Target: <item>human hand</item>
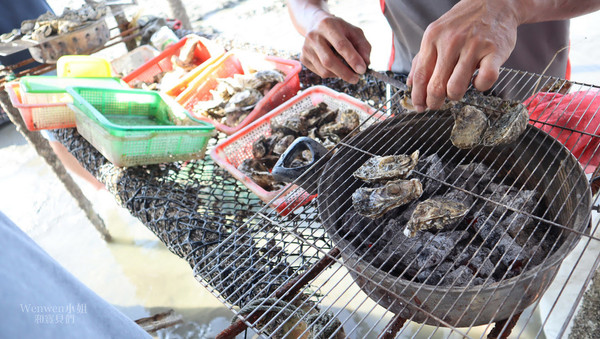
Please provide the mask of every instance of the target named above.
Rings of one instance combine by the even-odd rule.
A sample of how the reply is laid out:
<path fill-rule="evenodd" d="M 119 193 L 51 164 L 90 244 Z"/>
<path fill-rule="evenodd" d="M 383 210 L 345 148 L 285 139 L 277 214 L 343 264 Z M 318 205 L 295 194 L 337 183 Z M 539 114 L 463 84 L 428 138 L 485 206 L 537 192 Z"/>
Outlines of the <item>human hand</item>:
<path fill-rule="evenodd" d="M 457 3 L 453 8 L 427 27 L 421 43 L 420 50 L 413 60 L 407 83 L 412 89 L 411 95 L 414 106 L 420 113 L 426 109 L 439 109 L 447 96 L 450 100 L 460 100 L 468 88 L 475 70 L 480 69 L 473 83 L 474 87 L 481 91 L 489 90 L 498 78 L 501 65 L 507 60 L 515 46 L 519 20 L 516 9 L 510 5 L 511 1 L 485 0 L 464 0 Z"/>
<path fill-rule="evenodd" d="M 370 63 L 370 56 L 371 46 L 365 37 L 362 30 L 337 17 L 321 10 L 317 15 L 314 25 L 307 30 L 300 61 L 308 68 L 323 78 L 332 77 L 338 77 L 350 83 L 356 83 L 359 78 L 358 74 L 363 74 Z"/>

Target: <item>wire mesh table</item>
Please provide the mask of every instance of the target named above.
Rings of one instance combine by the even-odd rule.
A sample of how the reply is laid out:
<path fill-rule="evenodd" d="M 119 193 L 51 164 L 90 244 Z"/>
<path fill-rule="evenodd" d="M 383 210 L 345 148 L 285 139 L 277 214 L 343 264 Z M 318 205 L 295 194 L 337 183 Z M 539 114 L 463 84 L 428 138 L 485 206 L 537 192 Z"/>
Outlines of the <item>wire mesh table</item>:
<path fill-rule="evenodd" d="M 514 308 L 505 318 L 478 324 L 456 327 L 427 310 L 421 310 L 438 321 L 438 325 L 423 325 L 401 312 L 392 312 L 413 303 L 418 309 L 425 301 L 412 294 L 403 295 L 369 276 L 344 253 L 348 250 L 333 240 L 323 226 L 317 200 L 312 201 L 284 217 L 269 207 L 208 157 L 203 160 L 126 168 L 116 168 L 73 129 L 61 129 L 53 132 L 84 167 L 105 184 L 119 202 L 146 225 L 174 253 L 189 262 L 197 279 L 238 315 L 239 319 L 221 337 L 229 337 L 251 326 L 264 336 L 281 337 L 387 337 L 482 337 L 506 337 L 512 331 L 516 337 L 543 337 L 543 326 L 560 319 L 559 336 L 565 331 L 600 261 L 598 253 L 597 218 L 586 220 L 591 226 L 582 232 L 575 232 L 581 239 L 577 248 L 572 251 L 573 265 L 566 271 L 566 279 L 555 279 L 555 286 L 543 295 L 550 298 L 552 307 L 537 319 L 533 311 L 539 304 L 539 297 L 525 310 Z M 401 93 L 371 77 L 365 76 L 355 86 L 339 80 L 323 80 L 304 68 L 300 75 L 303 87 L 321 84 L 363 100 L 392 118 L 400 113 L 396 109 Z M 596 87 L 505 69 L 494 90 L 521 101 L 542 89 L 574 93 L 586 93 L 596 99 Z M 591 119 L 577 128 L 564 131 L 565 144 L 574 139 L 578 141 L 573 147 L 585 146 L 578 160 L 584 166 L 597 166 L 598 128 Z M 359 281 L 372 283 L 387 294 L 378 298 L 390 298 L 385 304 L 359 286 Z M 573 298 L 564 292 L 573 276 L 586 275 Z M 535 122 L 541 127 L 560 128 L 560 121 L 549 121 L 542 113 Z M 595 118 L 598 112 L 589 112 L 590 101 L 583 107 L 584 100 L 562 99 L 561 104 L 567 100 Z M 226 137 L 221 134 L 211 140 L 209 150 Z M 336 148 L 348 147 L 348 140 L 343 140 Z M 582 264 L 584 256 L 593 259 L 591 264 Z M 586 179 L 593 187 L 595 175 Z M 386 276 L 396 280 L 397 276 L 384 272 Z M 592 204 L 598 210 L 597 195 Z"/>

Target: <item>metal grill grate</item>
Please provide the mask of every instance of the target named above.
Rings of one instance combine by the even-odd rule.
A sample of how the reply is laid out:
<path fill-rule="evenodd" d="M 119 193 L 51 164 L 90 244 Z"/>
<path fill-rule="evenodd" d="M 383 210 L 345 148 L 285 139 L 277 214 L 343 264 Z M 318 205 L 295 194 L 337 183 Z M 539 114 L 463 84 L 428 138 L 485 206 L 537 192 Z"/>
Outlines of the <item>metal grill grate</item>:
<path fill-rule="evenodd" d="M 516 324 L 513 334 L 519 337 L 541 336 L 543 326 L 558 319 L 562 322 L 561 333 L 565 331 L 585 288 L 580 285 L 576 299 L 565 301 L 571 311 L 564 312 L 566 282 L 559 283 L 559 292 L 549 303 L 553 307 L 538 319 L 540 297 L 553 279 L 562 260 L 579 243 L 578 251 L 572 253 L 577 259 L 568 276 L 584 274 L 586 283 L 598 266 L 596 220 L 590 224 L 591 197 L 588 181 L 574 158 L 555 156 L 560 148 L 548 135 L 532 127 L 514 145 L 500 149 L 478 148 L 463 152 L 449 146 L 448 136 L 452 120 L 442 113 L 416 115 L 396 113 L 399 94 L 370 78 L 351 89 L 330 84 L 334 89 L 353 94 L 383 110 L 390 108 L 395 117 L 339 144 L 333 157 L 314 164 L 326 167 L 320 175 L 307 172 L 305 180 L 320 180 L 319 198 L 284 218 L 265 206 L 193 266 L 197 278 L 240 315 L 242 320 L 265 335 L 280 337 L 294 337 L 309 334 L 316 337 L 345 336 L 358 338 L 374 336 L 452 336 L 507 336 Z M 499 221 L 492 221 L 491 229 L 477 228 L 467 242 L 476 246 L 476 253 L 481 253 L 482 243 L 492 242 L 491 250 L 501 253 L 494 263 L 494 270 L 506 265 L 504 273 L 484 275 L 480 266 L 465 285 L 454 280 L 447 286 L 425 283 L 416 278 L 419 272 L 406 276 L 406 264 L 401 270 L 395 260 L 375 268 L 376 254 L 369 250 L 378 242 L 392 242 L 375 222 L 355 223 L 343 219 L 350 204 L 350 196 L 357 185 L 350 177 L 355 168 L 372 155 L 408 153 L 416 149 L 423 154 L 439 153 L 448 172 L 456 171 L 456 165 L 470 159 L 482 160 L 490 168 L 484 173 L 517 192 L 536 190 L 539 194 L 518 205 L 501 195 L 499 200 L 465 188 L 462 183 L 432 176 L 425 172 L 414 172 L 440 191 L 452 188 L 472 198 L 471 210 L 490 210 L 489 214 L 521 214 L 531 219 L 530 229 L 517 230 L 515 237 L 522 236 L 521 244 L 531 244 L 530 249 L 505 243 L 492 237 L 513 239 L 506 228 L 496 231 Z M 590 173 L 597 165 L 598 125 L 581 117 L 567 130 L 560 125 L 566 121 L 560 109 L 579 110 L 595 117 L 597 112 L 589 110 L 597 96 L 596 89 L 586 85 L 514 70 L 503 70 L 500 79 L 490 93 L 522 101 L 544 88 L 569 94 L 547 92 L 527 101 L 531 112 L 541 112 L 533 122 L 571 147 L 586 170 Z M 430 239 L 418 249 L 404 248 L 415 256 L 408 265 L 427 254 L 427 245 L 435 241 Z M 576 265 L 584 255 L 595 260 L 590 268 Z M 239 321 L 230 329 L 234 332 L 245 327 Z M 527 260 L 515 260 L 529 250 Z M 474 219 L 462 222 L 473 229 Z M 585 96 L 587 107 L 582 107 L 584 100 L 573 93 Z M 467 177 L 480 182 L 480 178 L 471 174 Z M 524 209 L 527 202 L 534 204 L 532 209 Z M 230 270 L 247 266 L 244 272 Z M 450 276 L 445 272 L 439 280 Z M 355 224 L 364 227 L 353 230 Z M 263 261 L 254 260 L 258 254 Z"/>

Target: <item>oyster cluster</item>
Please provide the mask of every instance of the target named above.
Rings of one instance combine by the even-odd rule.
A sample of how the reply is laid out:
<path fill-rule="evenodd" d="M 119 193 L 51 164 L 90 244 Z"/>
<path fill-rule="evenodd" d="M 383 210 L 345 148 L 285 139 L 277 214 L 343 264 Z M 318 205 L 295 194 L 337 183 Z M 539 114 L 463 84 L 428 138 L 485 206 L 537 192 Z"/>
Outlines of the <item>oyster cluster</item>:
<path fill-rule="evenodd" d="M 326 147 L 330 148 L 357 128 L 360 123 L 358 112 L 351 110 L 330 109 L 327 104 L 323 102 L 318 105 L 282 119 L 273 118 L 270 122 L 271 135 L 262 135 L 252 143 L 252 157 L 244 160 L 238 167 L 239 170 L 268 192 L 282 188 L 285 184 L 274 180 L 270 172 L 279 158 L 297 137 L 308 136 L 321 143 Z M 312 161 L 312 154 L 307 150 L 291 162 L 291 167 L 300 167 Z"/>
<path fill-rule="evenodd" d="M 66 8 L 60 16 L 56 16 L 50 12 L 44 13 L 34 20 L 26 20 L 21 23 L 21 27 L 0 35 L 0 42 L 4 43 L 19 39 L 29 39 L 39 41 L 51 36 L 67 33 L 78 29 L 105 16 L 107 12 L 107 5 L 103 2 L 98 3 L 88 4 L 83 5 L 78 9 L 74 9 Z"/>
<path fill-rule="evenodd" d="M 238 125 L 253 110 L 256 105 L 276 84 L 284 81 L 285 77 L 284 73 L 275 69 L 268 69 L 253 72 L 249 74 L 237 74 L 229 78 L 221 78 L 217 79 L 218 84 L 215 90 L 211 90 L 212 100 L 200 101 L 191 109 L 198 115 L 205 116 L 231 127 Z"/>
<path fill-rule="evenodd" d="M 418 178 L 407 179 L 419 162 L 419 150 L 409 155 L 374 156 L 367 160 L 359 169 L 354 172 L 353 176 L 368 183 L 380 185 L 375 187 L 362 187 L 353 192 L 352 199 L 354 210 L 361 215 L 373 219 L 379 218 L 389 211 L 397 207 L 411 204 L 407 211 L 410 215 L 403 234 L 408 237 L 414 237 L 419 230 L 425 230 L 433 228 L 441 229 L 465 216 L 469 209 L 465 204 L 449 197 L 435 196 L 416 203 L 419 198 L 432 195 L 439 187 L 439 183 L 426 177 L 431 176 L 436 177 L 444 175 L 439 157 L 433 155 L 422 160 L 421 168 L 426 176 L 419 175 L 423 181 Z M 432 189 L 428 190 L 422 183 L 427 183 Z"/>
<path fill-rule="evenodd" d="M 498 146 L 513 143 L 525 131 L 529 118 L 529 113 L 527 109 L 522 103 L 512 100 L 505 100 L 499 97 L 485 95 L 476 91 L 469 91 L 461 101 L 446 101 L 439 110 L 450 110 L 455 120 L 451 134 L 451 141 L 454 146 L 463 149 L 470 149 L 479 145 L 488 146 Z M 411 100 L 410 93 L 406 93 L 400 101 L 401 106 L 409 112 L 416 111 Z"/>
<path fill-rule="evenodd" d="M 528 111 L 524 105 L 518 101 L 504 100 L 498 97 L 481 95 L 472 93 L 465 96 L 464 103 L 457 103 L 451 110 L 455 120 L 451 135 L 451 142 L 457 147 L 463 149 L 469 149 L 479 145 L 488 146 L 495 146 L 513 143 L 525 130 L 529 119 L 529 115 Z"/>

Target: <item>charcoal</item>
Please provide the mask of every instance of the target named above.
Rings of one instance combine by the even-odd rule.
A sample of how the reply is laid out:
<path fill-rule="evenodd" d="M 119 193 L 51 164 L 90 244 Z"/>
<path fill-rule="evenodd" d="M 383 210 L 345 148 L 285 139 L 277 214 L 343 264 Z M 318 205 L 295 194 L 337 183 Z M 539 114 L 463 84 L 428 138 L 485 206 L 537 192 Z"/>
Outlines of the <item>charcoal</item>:
<path fill-rule="evenodd" d="M 353 243 L 355 245 L 359 245 L 365 242 L 372 242 L 381 237 L 381 233 L 380 222 L 361 216 L 352 209 L 342 217 L 341 226 L 338 231 L 338 235 Z"/>
<path fill-rule="evenodd" d="M 494 265 L 490 259 L 489 260 L 490 249 L 486 247 L 481 247 L 477 245 L 470 244 L 468 247 L 459 254 L 456 260 L 456 265 L 464 265 L 470 268 L 474 271 L 477 276 L 483 277 L 487 277 L 493 273 L 494 269 Z"/>
<path fill-rule="evenodd" d="M 449 183 L 475 193 L 480 194 L 488 183 L 493 179 L 493 173 L 491 169 L 485 165 L 480 163 L 472 163 L 465 165 L 458 165 L 449 173 L 447 179 Z"/>
<path fill-rule="evenodd" d="M 533 218 L 525 214 L 521 213 L 514 212 L 507 215 L 502 221 L 503 224 L 510 236 L 514 238 L 520 238 L 524 241 L 521 243 L 526 243 L 529 233 L 527 230 L 529 225 L 533 222 Z"/>
<path fill-rule="evenodd" d="M 435 235 L 433 235 L 427 232 L 421 232 L 421 233 L 431 235 L 430 239 L 426 240 L 430 243 L 421 243 L 415 262 L 411 264 L 416 266 L 418 269 L 431 267 L 440 263 L 450 254 L 458 242 L 468 236 L 468 232 L 464 231 L 451 231 L 449 232 L 441 232 Z"/>
<path fill-rule="evenodd" d="M 441 283 L 442 286 L 465 286 L 469 284 L 474 277 L 473 271 L 469 267 L 465 266 L 459 266 L 459 267 L 448 273 L 443 279 Z"/>
<path fill-rule="evenodd" d="M 516 210 L 532 214 L 537 201 L 536 192 L 532 190 L 515 190 L 512 186 L 500 184 L 491 183 L 486 191 L 490 194 L 484 194 L 484 196 L 493 201 L 499 204 L 488 204 L 485 211 L 488 213 L 492 213 L 495 217 L 499 217 L 509 211 L 504 205 Z"/>
<path fill-rule="evenodd" d="M 479 236 L 484 240 L 484 244 L 493 250 L 492 255 L 492 261 L 495 262 L 501 261 L 504 265 L 508 266 L 512 263 L 519 267 L 526 263 L 529 258 L 528 253 L 512 238 L 506 233 L 506 230 L 501 227 L 501 224 L 495 222 L 483 215 L 476 217 L 474 224 L 472 225 L 480 232 Z"/>
<path fill-rule="evenodd" d="M 422 270 L 417 276 L 416 278 L 418 282 L 422 282 L 427 284 L 436 285 L 445 277 L 447 273 L 454 269 L 454 263 L 450 261 L 444 261 L 439 265 Z"/>
<path fill-rule="evenodd" d="M 416 171 L 423 174 L 413 173 L 414 177 L 418 178 L 422 182 L 423 190 L 422 199 L 426 199 L 439 192 L 438 192 L 442 186 L 441 181 L 445 179 L 446 175 L 443 162 L 435 153 L 425 158 L 420 159 L 416 167 Z M 431 179 L 433 178 L 438 180 Z"/>

